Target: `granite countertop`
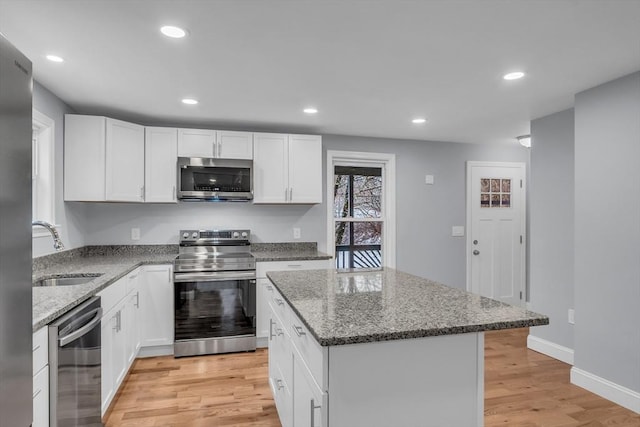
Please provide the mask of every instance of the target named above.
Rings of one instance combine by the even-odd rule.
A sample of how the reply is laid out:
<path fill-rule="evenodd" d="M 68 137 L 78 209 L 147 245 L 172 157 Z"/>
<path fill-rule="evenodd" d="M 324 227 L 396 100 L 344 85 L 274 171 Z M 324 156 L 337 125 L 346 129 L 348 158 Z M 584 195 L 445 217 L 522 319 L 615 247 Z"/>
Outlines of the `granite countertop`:
<path fill-rule="evenodd" d="M 161 248 L 158 253 L 122 249 L 128 247 L 119 247 L 118 249 L 102 251 L 66 251 L 70 254 L 60 253 L 34 260 L 33 278 L 34 282 L 40 279 L 65 275 L 83 276 L 98 273 L 103 274 L 84 284 L 56 287 L 46 287 L 34 286 L 32 294 L 32 319 L 34 332 L 57 318 L 74 307 L 80 304 L 138 267 L 145 264 L 172 264 L 177 252 L 163 252 Z"/>
<path fill-rule="evenodd" d="M 111 246 L 87 246 L 33 259 L 33 282 L 41 279 L 67 275 L 80 276 L 98 273 L 102 275 L 83 284 L 57 287 L 44 287 L 34 286 L 32 295 L 33 315 L 33 332 L 41 328 L 76 306 L 88 299 L 141 265 L 150 264 L 172 264 L 178 252 L 178 245 L 115 245 Z M 330 259 L 329 255 L 317 251 L 316 243 L 303 242 L 293 243 L 257 243 L 252 245 L 258 251 L 251 251 L 257 261 L 276 261 L 299 260 Z"/>
<path fill-rule="evenodd" d="M 328 346 L 424 337 L 544 325 L 549 323 L 549 317 L 491 299 L 392 269 L 386 268 L 382 270 L 359 271 L 319 270 L 276 272 L 268 272 L 267 276 L 278 289 L 321 346 Z"/>
<path fill-rule="evenodd" d="M 317 244 L 314 242 L 289 242 L 285 243 L 252 243 L 252 254 L 257 262 L 282 261 L 315 260 L 326 260 L 333 257 L 317 250 Z"/>

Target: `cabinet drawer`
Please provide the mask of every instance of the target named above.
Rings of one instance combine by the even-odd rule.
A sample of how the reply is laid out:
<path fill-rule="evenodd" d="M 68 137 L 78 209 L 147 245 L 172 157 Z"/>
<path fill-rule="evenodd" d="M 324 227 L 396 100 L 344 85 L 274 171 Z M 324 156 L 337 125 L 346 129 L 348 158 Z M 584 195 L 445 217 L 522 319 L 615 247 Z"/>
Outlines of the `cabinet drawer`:
<path fill-rule="evenodd" d="M 126 288 L 127 276 L 123 277 L 125 278 L 120 279 L 98 293 L 101 298 L 101 306 L 103 310 L 103 313 L 106 313 L 112 309 L 120 301 L 126 296 L 127 289 Z"/>
<path fill-rule="evenodd" d="M 289 332 L 291 336 L 293 345 L 297 350 L 319 388 L 322 389 L 323 381 L 323 348 L 317 342 L 306 327 L 292 311 L 289 313 L 291 328 Z"/>
<path fill-rule="evenodd" d="M 301 260 L 299 261 L 284 261 L 262 262 L 256 262 L 256 275 L 258 278 L 262 278 L 266 277 L 266 272 L 271 271 L 288 271 L 299 270 L 322 269 L 331 268 L 331 260 Z"/>
<path fill-rule="evenodd" d="M 281 370 L 276 366 L 270 374 L 269 381 L 270 386 L 274 399 L 282 427 L 293 427 L 293 422 L 292 418 L 293 412 L 293 397 L 290 389 L 290 385 L 283 380 Z"/>
<path fill-rule="evenodd" d="M 33 333 L 33 337 L 32 346 L 33 352 L 32 371 L 34 375 L 40 371 L 44 367 L 48 364 L 48 327 L 46 326 Z"/>
<path fill-rule="evenodd" d="M 139 275 L 141 271 L 140 267 L 135 269 L 131 272 L 130 272 L 125 276 L 126 280 L 125 287 L 125 294 L 129 295 L 128 294 L 137 289 L 138 285 Z M 124 280 L 124 277 L 123 279 L 120 280 Z"/>
<path fill-rule="evenodd" d="M 287 325 L 289 324 L 290 320 L 289 316 L 290 310 L 287 303 L 284 298 L 272 284 L 268 284 L 265 288 L 266 288 L 267 298 L 272 311 L 280 318 L 283 323 L 284 329 L 288 331 L 289 329 Z"/>

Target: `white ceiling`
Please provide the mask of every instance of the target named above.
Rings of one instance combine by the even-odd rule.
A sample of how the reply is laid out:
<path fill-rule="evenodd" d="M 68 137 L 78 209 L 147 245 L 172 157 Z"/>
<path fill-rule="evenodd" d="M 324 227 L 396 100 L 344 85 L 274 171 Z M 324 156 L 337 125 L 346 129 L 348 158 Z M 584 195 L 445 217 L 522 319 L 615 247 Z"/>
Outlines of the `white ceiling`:
<path fill-rule="evenodd" d="M 478 143 L 514 143 L 515 136 L 528 133 L 530 120 L 573 106 L 573 94 L 640 69 L 640 0 L 591 0 L 333 1 L 77 0 L 0 0 L 0 31 L 33 61 L 35 78 L 79 112 L 109 115 L 150 124 L 207 125 L 216 128 L 319 133 Z M 191 31 L 189 37 L 179 40 L 167 39 L 157 31 L 162 24 L 180 25 Z M 528 75 L 519 81 L 504 81 L 503 73 L 521 69 Z M 66 58 L 63 64 L 53 64 L 43 57 L 51 52 Z M 188 95 L 201 100 L 198 106 L 184 106 L 179 101 Z M 315 116 L 304 115 L 301 109 L 313 105 L 321 111 Z M 415 126 L 410 119 L 424 115 L 429 122 Z"/>

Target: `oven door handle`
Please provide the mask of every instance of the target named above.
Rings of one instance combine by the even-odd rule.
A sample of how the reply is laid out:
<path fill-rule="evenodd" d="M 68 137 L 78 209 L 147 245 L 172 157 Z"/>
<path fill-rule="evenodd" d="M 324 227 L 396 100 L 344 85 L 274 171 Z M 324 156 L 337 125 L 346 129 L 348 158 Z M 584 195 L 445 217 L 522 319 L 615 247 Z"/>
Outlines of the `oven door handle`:
<path fill-rule="evenodd" d="M 217 281 L 239 280 L 248 279 L 256 279 L 256 273 L 254 272 L 226 272 L 222 273 L 202 272 L 180 273 L 174 273 L 174 282 L 183 282 L 206 281 L 212 282 Z"/>

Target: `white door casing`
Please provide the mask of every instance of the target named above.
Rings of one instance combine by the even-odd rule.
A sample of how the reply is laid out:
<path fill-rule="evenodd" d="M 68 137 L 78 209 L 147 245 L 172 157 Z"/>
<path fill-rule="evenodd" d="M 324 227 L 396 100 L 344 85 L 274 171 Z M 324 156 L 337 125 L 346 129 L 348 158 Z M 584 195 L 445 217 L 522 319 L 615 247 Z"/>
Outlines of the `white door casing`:
<path fill-rule="evenodd" d="M 335 247 L 335 221 L 333 209 L 334 203 L 334 198 L 332 189 L 334 185 L 334 169 L 336 165 L 346 165 L 372 167 L 381 167 L 383 172 L 383 194 L 382 207 L 384 224 L 382 230 L 382 266 L 392 268 L 396 267 L 396 176 L 395 154 L 385 153 L 357 152 L 327 150 L 326 173 L 327 205 L 327 253 L 335 258 L 336 254 Z"/>
<path fill-rule="evenodd" d="M 519 306 L 525 306 L 525 269 L 526 239 L 525 230 L 526 200 L 525 163 L 482 162 L 468 161 L 467 169 L 467 290 L 471 292 Z"/>

